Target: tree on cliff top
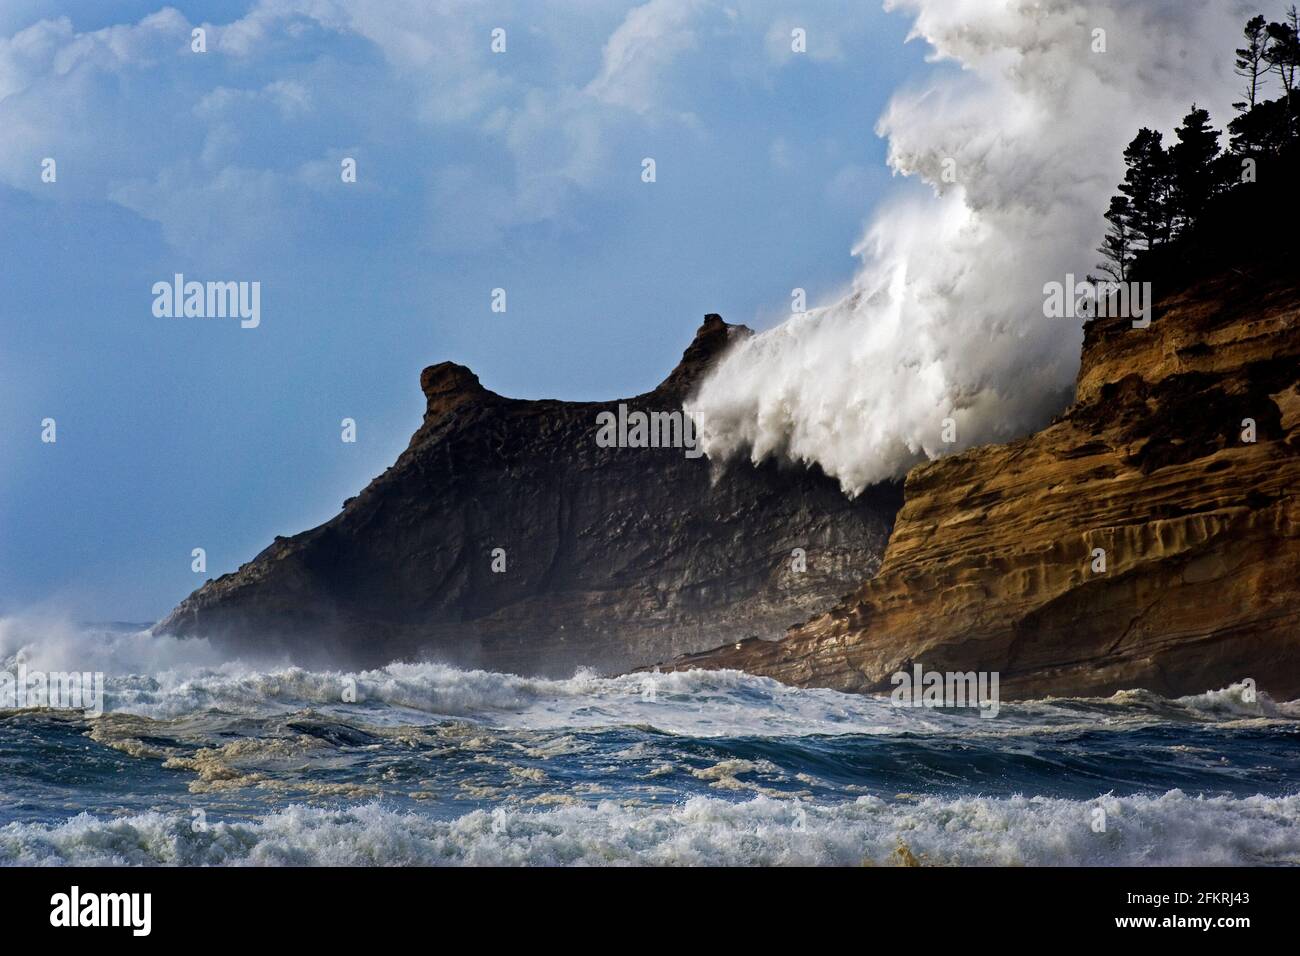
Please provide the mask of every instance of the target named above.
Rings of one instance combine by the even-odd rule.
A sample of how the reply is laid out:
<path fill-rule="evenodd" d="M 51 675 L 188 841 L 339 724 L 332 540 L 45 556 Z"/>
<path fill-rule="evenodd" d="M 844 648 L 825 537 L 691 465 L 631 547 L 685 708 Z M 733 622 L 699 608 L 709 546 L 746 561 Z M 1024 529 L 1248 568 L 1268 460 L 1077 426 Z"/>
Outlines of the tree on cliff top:
<path fill-rule="evenodd" d="M 1242 113 L 1254 108 L 1271 67 L 1267 59 L 1268 45 L 1267 24 L 1263 15 L 1257 15 L 1248 21 L 1243 32 L 1246 39 L 1246 46 L 1236 49 L 1235 72 L 1247 80 L 1245 91 L 1247 100 L 1232 105 Z"/>
<path fill-rule="evenodd" d="M 1177 141 L 1168 151 L 1172 212 L 1178 229 L 1182 229 L 1199 219 L 1210 199 L 1224 186 L 1222 165 L 1216 162 L 1220 155 L 1219 140 L 1220 133 L 1210 125 L 1208 111 L 1193 106 L 1176 132 Z"/>
<path fill-rule="evenodd" d="M 1203 222 L 1212 222 L 1198 233 L 1203 245 L 1206 231 L 1227 228 L 1226 242 L 1235 233 L 1248 240 L 1261 223 L 1247 222 L 1236 199 L 1257 205 L 1265 200 L 1264 194 L 1239 192 L 1255 185 L 1260 174 L 1269 176 L 1271 197 L 1288 202 L 1291 168 L 1300 155 L 1300 90 L 1295 87 L 1300 64 L 1300 15 L 1292 4 L 1281 22 L 1266 22 L 1264 16 L 1253 16 L 1244 27 L 1245 45 L 1235 50 L 1234 71 L 1246 80 L 1245 100 L 1234 105 L 1240 114 L 1228 124 L 1229 151 L 1220 151 L 1220 132 L 1212 126 L 1208 112 L 1194 105 L 1175 132 L 1175 142 L 1166 150 L 1159 131 L 1143 127 L 1124 151 L 1125 177 L 1106 212 L 1107 231 L 1099 251 L 1106 260 L 1097 266 L 1118 281 L 1132 280 L 1134 270 L 1146 272 L 1145 263 L 1159 262 L 1165 271 L 1191 268 L 1178 250 Z M 1283 94 L 1272 100 L 1263 99 L 1269 79 L 1276 78 Z"/>
<path fill-rule="evenodd" d="M 1171 189 L 1169 157 L 1163 146 L 1161 133 L 1147 128 L 1142 128 L 1124 151 L 1124 157 L 1127 168 L 1125 179 L 1119 188 L 1127 202 L 1130 229 L 1149 249 L 1170 237 L 1172 218 L 1170 212 Z"/>
<path fill-rule="evenodd" d="M 1102 244 L 1097 251 L 1103 255 L 1103 261 L 1096 266 L 1117 282 L 1127 281 L 1127 274 L 1135 252 L 1135 236 L 1133 230 L 1133 212 L 1126 196 L 1116 196 L 1111 199 L 1110 206 L 1105 217 L 1109 225 L 1107 232 Z"/>

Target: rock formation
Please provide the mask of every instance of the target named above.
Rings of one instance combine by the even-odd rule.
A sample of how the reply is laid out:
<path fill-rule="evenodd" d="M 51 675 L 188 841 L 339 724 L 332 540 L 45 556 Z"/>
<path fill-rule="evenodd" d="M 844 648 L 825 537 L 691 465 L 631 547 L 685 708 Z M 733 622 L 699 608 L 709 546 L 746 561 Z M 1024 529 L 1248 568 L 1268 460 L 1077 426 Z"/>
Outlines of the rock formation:
<path fill-rule="evenodd" d="M 899 501 L 899 488 L 882 488 L 851 502 L 820 471 L 739 464 L 722 470 L 680 448 L 598 447 L 597 415 L 619 404 L 512 400 L 486 390 L 468 368 L 446 362 L 424 370 L 420 382 L 428 402 L 424 420 L 399 460 L 325 525 L 276 542 L 235 572 L 204 584 L 158 625 L 158 631 L 209 637 L 235 654 L 286 654 L 298 662 L 372 666 L 417 657 L 517 673 L 568 676 L 580 665 L 613 672 L 752 635 L 779 636 L 787 626 L 832 603 L 877 568 Z M 673 412 L 733 338 L 749 332 L 710 315 L 673 373 L 653 391 L 624 401 L 630 410 Z M 796 547 L 806 550 L 806 571 L 794 571 Z"/>
<path fill-rule="evenodd" d="M 1075 403 L 1041 432 L 1006 445 L 982 447 L 917 467 L 906 477 L 902 506 L 880 571 L 828 612 L 792 629 L 779 641 L 744 641 L 675 662 L 674 667 L 738 668 L 794 684 L 863 692 L 891 690 L 890 675 L 920 662 L 927 671 L 1000 671 L 1001 696 L 1088 695 L 1141 686 L 1168 695 L 1197 693 L 1248 677 L 1279 699 L 1300 696 L 1300 289 L 1288 261 L 1237 268 L 1160 299 L 1150 328 L 1134 329 L 1126 319 L 1097 319 L 1087 325 Z"/>

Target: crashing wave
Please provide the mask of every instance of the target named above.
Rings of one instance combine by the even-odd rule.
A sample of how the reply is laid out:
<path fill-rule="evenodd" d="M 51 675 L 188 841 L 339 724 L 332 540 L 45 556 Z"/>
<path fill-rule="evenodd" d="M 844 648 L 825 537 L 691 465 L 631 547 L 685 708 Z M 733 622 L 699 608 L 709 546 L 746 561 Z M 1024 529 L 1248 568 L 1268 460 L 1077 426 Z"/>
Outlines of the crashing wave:
<path fill-rule="evenodd" d="M 449 821 L 396 811 L 374 802 L 336 811 L 294 805 L 248 822 L 216 823 L 196 833 L 188 816 L 152 812 L 106 820 L 83 814 L 58 825 L 12 824 L 0 829 L 0 862 L 21 865 L 908 865 L 1224 865 L 1300 864 L 1300 796 L 1198 799 L 1175 790 L 1160 796 L 1078 801 L 1038 798 L 883 801 L 872 796 L 836 806 L 818 806 L 760 796 L 742 803 L 700 796 L 669 808 L 628 807 L 612 801 L 536 812 L 474 811 Z M 1107 810 L 1106 832 L 1095 832 L 1086 821 L 1099 805 Z"/>

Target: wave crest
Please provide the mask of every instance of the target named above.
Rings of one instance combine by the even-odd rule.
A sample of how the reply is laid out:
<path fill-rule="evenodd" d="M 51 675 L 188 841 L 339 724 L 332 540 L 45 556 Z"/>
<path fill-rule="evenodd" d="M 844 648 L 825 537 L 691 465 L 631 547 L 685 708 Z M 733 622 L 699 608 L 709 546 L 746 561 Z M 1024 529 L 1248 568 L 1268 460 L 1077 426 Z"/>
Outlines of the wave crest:
<path fill-rule="evenodd" d="M 1160 796 L 1082 801 L 1036 798 L 885 801 L 869 796 L 838 806 L 815 806 L 761 796 L 741 803 L 699 796 L 672 808 L 625 807 L 611 801 L 539 812 L 475 811 L 447 821 L 395 811 L 374 802 L 336 811 L 294 805 L 250 822 L 212 822 L 205 831 L 195 833 L 188 816 L 150 812 L 110 821 L 83 814 L 58 825 L 12 824 L 0 830 L 0 862 L 21 865 L 698 865 L 1231 865 L 1300 864 L 1300 796 L 1197 799 L 1175 790 Z M 1090 826 L 1096 806 L 1105 806 L 1108 827 L 1100 834 Z"/>

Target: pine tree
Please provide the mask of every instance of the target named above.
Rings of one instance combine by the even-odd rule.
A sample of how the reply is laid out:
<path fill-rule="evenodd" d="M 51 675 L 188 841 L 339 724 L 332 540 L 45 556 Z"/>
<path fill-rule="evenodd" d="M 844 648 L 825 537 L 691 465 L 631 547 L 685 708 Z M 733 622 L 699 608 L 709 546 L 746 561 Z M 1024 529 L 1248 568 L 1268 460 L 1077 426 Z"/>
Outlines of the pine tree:
<path fill-rule="evenodd" d="M 1118 187 L 1130 206 L 1130 222 L 1132 233 L 1150 249 L 1170 238 L 1172 230 L 1170 195 L 1171 180 L 1168 156 L 1162 145 L 1162 136 L 1159 132 L 1143 127 L 1123 152 L 1127 168 L 1124 182 Z"/>
<path fill-rule="evenodd" d="M 1283 95 L 1285 122 L 1283 134 L 1284 139 L 1291 139 L 1294 119 L 1291 109 L 1292 93 L 1295 88 L 1296 71 L 1300 64 L 1300 17 L 1294 5 L 1289 8 L 1284 23 L 1270 22 L 1266 29 L 1269 42 L 1265 59 L 1281 81 L 1284 91 Z"/>
<path fill-rule="evenodd" d="M 1276 42 L 1281 45 L 1278 54 L 1278 61 L 1285 75 L 1285 88 L 1288 94 L 1295 90 L 1295 81 L 1297 69 L 1300 65 L 1300 15 L 1297 11 L 1297 7 L 1293 4 L 1288 9 L 1280 30 L 1276 31 L 1277 35 Z"/>
<path fill-rule="evenodd" d="M 1133 213 L 1128 198 L 1122 195 L 1112 197 L 1109 208 L 1105 216 L 1109 225 L 1102 245 L 1096 250 L 1104 256 L 1104 261 L 1097 264 L 1097 268 L 1104 272 L 1117 282 L 1126 282 L 1133 256 L 1134 248 Z"/>
<path fill-rule="evenodd" d="M 1218 162 L 1220 133 L 1211 126 L 1208 112 L 1193 105 L 1176 132 L 1177 142 L 1170 147 L 1168 154 L 1173 186 L 1172 203 L 1175 229 L 1184 230 L 1200 217 L 1209 201 L 1222 187 L 1218 176 L 1223 166 Z"/>
<path fill-rule="evenodd" d="M 1239 113 L 1226 127 L 1231 136 L 1230 151 L 1220 150 L 1221 132 L 1212 126 L 1208 112 L 1194 104 L 1175 132 L 1176 140 L 1166 149 L 1160 132 L 1143 127 L 1124 150 L 1125 176 L 1105 215 L 1107 229 L 1098 250 L 1104 260 L 1096 267 L 1116 282 L 1131 282 L 1137 265 L 1155 275 L 1178 269 L 1181 256 L 1165 253 L 1151 257 L 1146 254 L 1172 242 L 1176 250 L 1194 254 L 1199 243 L 1209 248 L 1222 241 L 1222 225 L 1240 216 L 1241 205 L 1215 201 L 1222 193 L 1241 198 L 1247 209 L 1259 207 L 1257 218 L 1267 218 L 1262 206 L 1273 202 L 1283 181 L 1280 176 L 1300 154 L 1300 14 L 1292 4 L 1281 23 L 1268 22 L 1261 16 L 1250 17 L 1244 28 L 1245 45 L 1236 50 L 1235 73 L 1244 80 L 1244 101 L 1233 104 Z M 1275 76 L 1283 90 L 1280 96 L 1269 100 L 1266 87 Z M 1254 183 L 1266 180 L 1271 184 L 1272 195 L 1264 195 Z M 1204 224 L 1203 234 L 1193 236 L 1189 231 L 1199 223 Z"/>
<path fill-rule="evenodd" d="M 1244 102 L 1234 103 L 1234 107 L 1240 111 L 1245 112 L 1255 107 L 1262 86 L 1266 79 L 1269 68 L 1266 58 L 1269 42 L 1265 18 L 1260 14 L 1248 20 L 1243 32 L 1247 43 L 1244 47 L 1236 49 L 1235 73 L 1247 80 L 1244 92 L 1247 98 Z"/>
<path fill-rule="evenodd" d="M 1283 98 L 1272 100 L 1261 100 L 1254 108 L 1240 114 L 1229 123 L 1227 128 L 1231 136 L 1230 144 L 1233 151 L 1242 156 L 1275 155 L 1286 141 L 1287 106 Z"/>

